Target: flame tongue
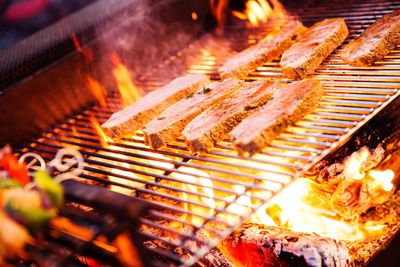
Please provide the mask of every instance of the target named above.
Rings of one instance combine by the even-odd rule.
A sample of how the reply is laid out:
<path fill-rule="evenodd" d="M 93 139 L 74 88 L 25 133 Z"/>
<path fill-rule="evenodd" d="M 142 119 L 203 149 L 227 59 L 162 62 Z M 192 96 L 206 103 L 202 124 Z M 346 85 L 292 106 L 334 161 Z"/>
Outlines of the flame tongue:
<path fill-rule="evenodd" d="M 242 20 L 248 20 L 250 26 L 257 26 L 261 23 L 266 23 L 269 18 L 284 18 L 286 15 L 286 11 L 280 2 L 276 0 L 271 0 L 270 3 L 265 0 L 250 0 L 246 2 L 246 8 L 244 12 L 233 11 L 232 14 L 236 17 Z"/>
<path fill-rule="evenodd" d="M 129 71 L 126 66 L 122 64 L 121 60 L 117 54 L 113 53 L 110 57 L 113 64 L 114 64 L 114 69 L 111 71 L 116 81 L 118 89 L 120 93 L 123 107 L 128 106 L 136 101 L 141 98 L 141 94 L 139 89 L 135 86 L 131 79 Z"/>

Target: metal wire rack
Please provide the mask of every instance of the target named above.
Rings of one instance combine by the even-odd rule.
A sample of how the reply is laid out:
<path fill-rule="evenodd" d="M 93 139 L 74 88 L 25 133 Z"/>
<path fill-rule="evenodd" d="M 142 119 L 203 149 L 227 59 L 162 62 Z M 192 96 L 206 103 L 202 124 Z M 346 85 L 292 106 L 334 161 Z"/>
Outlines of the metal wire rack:
<path fill-rule="evenodd" d="M 352 67 L 345 64 L 338 55 L 343 45 L 327 58 L 312 77 L 320 80 L 325 88 L 325 94 L 317 109 L 295 125 L 290 127 L 267 148 L 250 158 L 239 157 L 229 142 L 221 142 L 206 155 L 193 155 L 187 149 L 181 137 L 163 149 L 155 151 L 144 145 L 143 134 L 139 132 L 130 138 L 105 144 L 101 142 L 93 121 L 102 122 L 121 107 L 118 93 L 108 95 L 108 108 L 95 106 L 69 118 L 56 127 L 22 148 L 21 152 L 29 151 L 38 153 L 48 160 L 52 159 L 57 150 L 65 146 L 76 146 L 85 157 L 85 173 L 81 176 L 82 182 L 99 185 L 114 191 L 144 200 L 152 205 L 148 215 L 140 218 L 139 234 L 143 237 L 146 250 L 153 255 L 158 266 L 171 263 L 184 266 L 193 265 L 265 203 L 327 155 L 345 143 L 356 131 L 400 94 L 400 50 L 396 49 L 372 67 Z M 400 2 L 390 1 L 347 1 L 338 5 L 336 1 L 294 1 L 287 7 L 292 17 L 299 17 L 307 26 L 317 21 L 329 17 L 344 17 L 351 34 L 344 44 L 357 36 L 380 16 L 400 7 Z M 187 64 L 187 73 L 206 73 L 213 79 L 218 79 L 217 70 L 226 58 L 211 50 L 199 49 L 198 42 L 193 47 L 189 47 L 168 59 L 160 68 L 182 64 L 182 58 L 193 58 L 192 64 Z M 263 37 L 282 20 L 274 20 L 254 28 L 247 28 L 240 24 L 235 24 L 226 28 L 224 39 L 235 40 L 239 50 Z M 278 61 L 266 64 L 250 75 L 247 80 L 264 79 L 278 79 L 289 82 L 282 74 Z M 143 78 L 139 85 L 147 90 L 161 85 L 167 81 L 151 75 Z M 102 250 L 102 255 L 113 255 L 113 250 Z M 70 218 L 71 213 L 65 212 L 60 215 Z M 197 49 L 198 54 L 187 55 Z M 101 249 L 94 243 L 93 248 Z"/>

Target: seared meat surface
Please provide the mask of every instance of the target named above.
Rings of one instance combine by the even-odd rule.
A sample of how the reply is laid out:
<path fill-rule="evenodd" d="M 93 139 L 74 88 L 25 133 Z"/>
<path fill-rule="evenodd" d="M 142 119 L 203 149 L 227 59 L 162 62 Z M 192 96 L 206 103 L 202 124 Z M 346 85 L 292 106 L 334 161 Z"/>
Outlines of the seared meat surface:
<path fill-rule="evenodd" d="M 312 74 L 316 70 L 326 57 L 330 54 L 345 40 L 348 35 L 348 30 L 343 18 L 335 18 L 331 19 L 326 19 L 315 24 L 309 28 L 302 38 L 283 53 L 280 64 L 284 73 L 288 78 L 295 79 L 300 79 L 307 75 Z"/>
<path fill-rule="evenodd" d="M 348 64 L 354 66 L 371 66 L 376 61 L 383 58 L 385 56 L 398 45 L 400 44 L 400 10 L 396 10 L 378 19 L 375 23 L 371 25 L 356 39 L 350 42 L 345 48 L 342 53 L 343 60 Z"/>
<path fill-rule="evenodd" d="M 243 84 L 243 81 L 234 79 L 228 79 L 211 83 L 210 85 L 188 96 L 184 99 L 171 106 L 159 115 L 159 117 L 148 123 L 144 129 L 145 139 L 146 144 L 155 149 L 165 146 L 168 142 L 173 140 L 180 135 L 181 132 L 190 121 L 202 112 L 210 107 L 219 103 L 226 98 L 235 93 L 238 88 Z"/>
<path fill-rule="evenodd" d="M 192 151 L 201 152 L 205 152 L 214 146 L 215 143 L 228 137 L 231 130 L 243 119 L 255 111 L 269 100 L 273 92 L 276 87 L 276 83 L 265 81 L 255 81 L 242 86 L 236 93 L 219 104 L 208 109 L 202 113 L 189 123 L 182 132 L 188 146 Z"/>
<path fill-rule="evenodd" d="M 104 132 L 111 138 L 120 138 L 132 134 L 137 130 L 143 127 L 147 123 L 158 116 L 163 111 L 172 104 L 184 98 L 209 84 L 209 79 L 206 75 L 198 74 L 194 74 L 177 78 L 162 87 L 152 91 L 136 102 L 122 110 L 115 113 L 104 123 L 101 126 Z"/>
<path fill-rule="evenodd" d="M 244 78 L 258 67 L 262 66 L 264 63 L 269 62 L 280 57 L 284 51 L 288 49 L 306 30 L 300 21 L 295 20 L 286 24 L 279 29 L 271 33 L 263 39 L 257 44 L 248 48 L 237 54 L 226 62 L 219 70 L 220 74 L 222 78 L 234 77 L 239 78 Z"/>
<path fill-rule="evenodd" d="M 322 86 L 318 80 L 310 79 L 306 79 L 281 87 L 275 91 L 270 102 L 265 105 L 257 112 L 251 115 L 245 119 L 231 131 L 231 138 L 239 154 L 244 154 L 246 151 L 250 156 L 261 150 L 270 143 L 289 126 L 294 124 L 302 118 L 316 107 L 323 93 Z"/>

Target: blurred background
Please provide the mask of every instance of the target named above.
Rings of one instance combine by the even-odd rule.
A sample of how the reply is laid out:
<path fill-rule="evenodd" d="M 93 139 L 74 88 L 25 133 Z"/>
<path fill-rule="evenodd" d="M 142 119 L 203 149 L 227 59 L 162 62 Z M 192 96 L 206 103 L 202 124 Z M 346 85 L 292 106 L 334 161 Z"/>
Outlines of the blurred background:
<path fill-rule="evenodd" d="M 91 3 L 97 0 L 0 0 L 0 50 L 7 48 L 19 41 L 47 26 L 58 20 Z"/>

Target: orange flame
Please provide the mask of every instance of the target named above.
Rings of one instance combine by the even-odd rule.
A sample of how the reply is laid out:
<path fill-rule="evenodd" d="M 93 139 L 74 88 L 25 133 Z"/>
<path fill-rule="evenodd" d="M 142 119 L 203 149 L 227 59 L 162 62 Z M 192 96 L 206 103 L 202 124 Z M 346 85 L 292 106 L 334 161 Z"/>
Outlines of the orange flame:
<path fill-rule="evenodd" d="M 136 101 L 141 98 L 141 94 L 139 89 L 135 86 L 131 79 L 130 74 L 128 69 L 121 61 L 120 57 L 116 53 L 112 53 L 110 56 L 111 61 L 114 65 L 114 68 L 112 72 L 117 84 L 117 86 L 121 96 L 123 107 L 128 106 Z"/>
<path fill-rule="evenodd" d="M 98 135 L 101 146 L 105 148 L 109 148 L 109 144 L 108 142 L 112 141 L 104 132 L 100 126 L 100 125 L 97 119 L 93 116 L 91 116 L 90 119 L 92 125 Z"/>
<path fill-rule="evenodd" d="M 233 11 L 232 14 L 239 19 L 243 20 L 247 20 L 251 26 L 257 26 L 261 23 L 266 23 L 270 17 L 277 18 L 281 18 L 285 17 L 287 13 L 285 9 L 281 3 L 277 0 L 270 0 L 271 4 L 265 0 L 250 0 L 246 2 L 246 8 L 244 12 Z"/>
<path fill-rule="evenodd" d="M 229 2 L 229 0 L 209 0 L 210 2 L 211 11 L 218 23 L 217 32 L 221 32 L 223 29 L 226 17 L 226 12 Z"/>
<path fill-rule="evenodd" d="M 346 221 L 334 211 L 331 201 L 332 193 L 330 189 L 305 178 L 299 178 L 265 204 L 251 216 L 250 221 L 289 229 L 294 231 L 315 233 L 340 240 L 347 240 L 351 241 L 363 239 L 369 236 L 377 236 L 386 225 L 379 222 L 371 221 L 361 223 L 354 221 Z M 366 158 L 365 154 L 368 149 L 362 150 L 348 158 L 345 163 L 346 168 L 354 168 L 353 172 L 347 170 L 346 173 L 352 173 L 356 179 L 372 179 L 372 183 L 368 181 L 368 188 L 374 197 L 379 198 L 373 204 L 382 204 L 388 195 L 382 194 L 380 190 L 386 190 L 386 192 L 393 190 L 392 180 L 395 174 L 390 170 L 381 171 L 373 170 L 368 172 L 360 178 L 360 173 L 363 173 L 361 166 Z M 223 197 L 229 202 L 233 202 L 226 208 L 229 213 L 217 214 L 218 217 L 227 221 L 232 224 L 237 223 L 238 216 L 231 214 L 243 215 L 249 212 L 249 207 L 254 206 L 254 196 L 261 193 L 265 198 L 265 192 L 246 191 L 246 187 L 239 185 L 230 186 L 240 196 L 235 200 L 235 195 L 223 195 L 215 189 L 211 198 L 201 202 L 210 207 L 212 212 L 217 206 L 212 197 Z M 270 180 L 261 182 L 260 186 L 275 191 L 280 189 L 280 184 L 271 181 L 288 182 L 288 177 L 284 175 L 256 173 L 260 176 Z M 276 171 L 287 172 L 288 168 L 271 165 L 267 168 Z M 269 156 L 261 154 L 253 156 L 265 162 L 271 160 Z M 246 162 L 256 169 L 267 166 L 254 162 Z M 288 158 L 280 158 L 279 162 L 294 163 Z M 225 160 L 235 163 L 236 159 L 226 158 Z M 191 205 L 185 205 L 187 209 L 193 211 Z M 290 152 L 297 155 L 301 156 L 302 152 Z M 185 201 L 189 196 L 184 196 Z"/>
<path fill-rule="evenodd" d="M 308 179 L 302 178 L 293 182 L 286 188 L 256 212 L 256 214 L 250 219 L 254 222 L 280 226 L 294 231 L 305 232 L 311 232 L 341 240 L 347 240 L 352 241 L 379 234 L 386 225 L 371 221 L 362 224 L 357 222 L 351 222 L 343 220 L 334 210 L 332 206 L 331 199 L 332 193 L 326 188 Z M 351 179 L 355 180 L 366 179 L 372 179 L 372 182 L 368 181 L 369 188 L 371 195 L 377 197 L 373 204 L 380 204 L 387 200 L 388 194 L 384 195 L 380 194 L 379 190 L 391 191 L 393 187 L 392 181 L 394 177 L 394 173 L 390 170 L 380 171 L 374 170 L 363 172 L 362 167 L 366 159 L 371 156 L 368 148 L 362 148 L 361 150 L 354 153 L 344 161 L 344 169 L 345 179 Z"/>
<path fill-rule="evenodd" d="M 250 221 L 258 223 L 286 228 L 294 231 L 315 233 L 340 240 L 360 240 L 370 236 L 377 236 L 386 225 L 373 221 L 362 223 L 354 221 L 346 221 L 336 213 L 331 202 L 332 190 L 327 188 L 308 179 L 299 178 L 265 204 L 251 216 Z M 265 195 L 265 191 L 247 191 L 245 187 L 240 185 L 228 185 L 230 190 L 235 191 L 236 195 L 216 190 L 215 187 L 222 187 L 218 182 L 209 178 L 214 174 L 205 170 L 200 170 L 189 167 L 181 166 L 179 170 L 185 173 L 172 172 L 171 176 L 181 182 L 172 184 L 179 189 L 178 194 L 182 201 L 184 209 L 195 214 L 207 214 L 212 217 L 216 209 L 222 208 L 223 203 L 219 199 L 224 199 L 228 202 L 227 213 L 220 213 L 216 216 L 232 224 L 237 223 L 240 216 L 249 213 L 251 207 L 255 205 L 253 196 Z M 363 148 L 346 159 L 344 163 L 344 180 L 362 181 L 368 179 L 368 189 L 372 196 L 379 198 L 374 204 L 383 203 L 393 188 L 394 173 L 390 170 L 363 170 L 364 163 L 371 155 L 368 149 Z M 143 182 L 137 182 L 110 176 L 110 180 L 118 183 L 140 188 L 148 181 L 149 177 L 133 173 L 128 169 L 133 168 L 150 173 L 162 174 L 164 170 L 159 170 L 148 167 L 131 166 L 123 161 L 120 166 L 127 170 L 112 168 L 111 173 L 143 180 Z M 270 173 L 266 174 L 261 172 L 256 175 L 269 180 L 260 182 L 259 186 L 275 191 L 281 189 L 281 183 L 286 183 L 290 181 L 289 177 L 283 175 Z M 276 172 L 288 172 L 289 168 L 258 162 L 278 161 L 275 157 L 257 153 L 254 157 L 260 161 L 246 161 L 246 164 L 251 164 L 254 169 L 267 168 Z M 102 141 L 103 146 L 116 151 L 105 153 L 125 160 L 129 159 L 121 153 L 116 152 L 126 148 L 110 145 L 109 141 L 96 120 L 92 118 L 92 123 Z M 163 168 L 173 170 L 174 166 L 172 163 L 149 159 L 135 159 L 151 165 L 157 165 Z M 167 157 L 156 152 L 129 149 L 130 152 L 146 154 L 150 158 L 168 159 Z M 188 213 L 183 215 L 182 219 L 197 225 L 201 225 L 204 219 Z M 125 194 L 132 194 L 133 190 L 113 185 L 110 189 Z M 279 162 L 296 163 L 288 157 L 278 159 Z M 235 163 L 244 159 L 227 158 L 225 160 Z M 302 152 L 290 152 L 291 156 L 302 156 Z M 177 223 L 169 226 L 179 228 L 181 224 Z M 200 205 L 190 203 L 202 203 Z"/>
<path fill-rule="evenodd" d="M 101 107 L 106 107 L 108 106 L 106 101 L 107 91 L 105 88 L 100 82 L 93 78 L 89 76 L 87 76 L 87 82 L 88 88 L 90 92 L 97 101 Z"/>
<path fill-rule="evenodd" d="M 394 172 L 392 170 L 378 171 L 372 170 L 369 172 L 370 178 L 371 176 L 374 180 L 373 181 L 374 184 L 372 185 L 375 187 L 380 187 L 384 190 L 388 192 L 392 191 L 394 186 L 392 182 L 395 176 Z"/>

